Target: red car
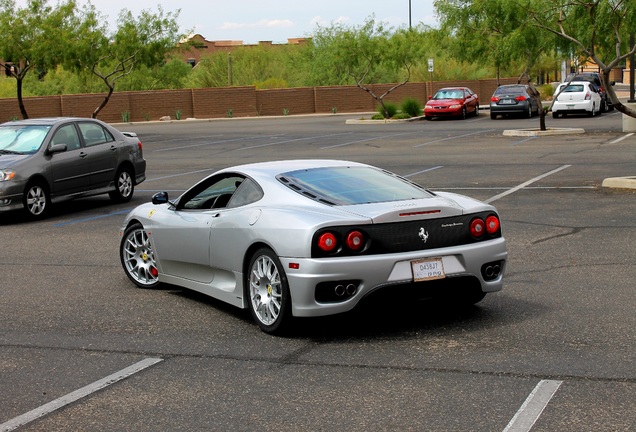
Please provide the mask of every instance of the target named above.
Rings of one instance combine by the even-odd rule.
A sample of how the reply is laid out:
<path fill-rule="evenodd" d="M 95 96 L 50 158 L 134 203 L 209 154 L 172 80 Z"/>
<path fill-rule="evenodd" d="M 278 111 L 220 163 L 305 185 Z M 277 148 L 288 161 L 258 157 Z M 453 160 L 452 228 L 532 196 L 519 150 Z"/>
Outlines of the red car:
<path fill-rule="evenodd" d="M 478 97 L 473 91 L 466 87 L 450 87 L 440 89 L 433 97 L 429 97 L 429 101 L 425 104 L 424 112 L 425 118 L 430 120 L 435 117 L 458 117 L 464 119 L 469 115 L 479 115 L 479 101 Z"/>

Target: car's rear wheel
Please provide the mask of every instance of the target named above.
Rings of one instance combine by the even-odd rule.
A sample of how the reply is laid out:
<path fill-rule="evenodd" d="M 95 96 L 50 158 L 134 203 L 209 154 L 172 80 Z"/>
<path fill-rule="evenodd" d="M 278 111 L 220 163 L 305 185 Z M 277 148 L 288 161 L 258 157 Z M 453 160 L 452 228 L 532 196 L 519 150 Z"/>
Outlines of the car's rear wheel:
<path fill-rule="evenodd" d="M 490 118 L 493 120 L 495 120 L 497 117 L 497 115 L 491 112 L 490 114 Z"/>
<path fill-rule="evenodd" d="M 465 120 L 467 117 L 467 110 L 465 104 L 462 109 L 461 118 Z"/>
<path fill-rule="evenodd" d="M 474 113 L 475 117 L 479 116 L 479 106 L 478 103 L 475 107 L 475 109 Z"/>
<path fill-rule="evenodd" d="M 556 119 L 557 118 L 558 118 L 560 114 L 556 112 L 553 112 L 552 115 L 552 117 Z"/>
<path fill-rule="evenodd" d="M 594 105 L 593 103 L 592 108 L 590 112 L 588 112 L 588 116 L 591 117 L 592 117 L 596 115 L 596 111 L 595 104 Z"/>
<path fill-rule="evenodd" d="M 287 279 L 280 260 L 270 248 L 260 248 L 252 257 L 249 264 L 249 273 L 247 277 L 247 287 L 248 301 L 250 312 L 262 331 L 270 334 L 283 332 L 287 330 L 292 319 L 291 312 L 291 298 Z"/>
<path fill-rule="evenodd" d="M 528 118 L 532 118 L 533 114 L 532 110 L 532 106 L 529 102 L 528 107 L 527 116 Z"/>
<path fill-rule="evenodd" d="M 35 219 L 39 219 L 43 218 L 48 214 L 51 204 L 50 199 L 46 185 L 43 182 L 35 181 L 28 184 L 25 190 L 23 198 L 23 205 L 30 218 Z"/>
<path fill-rule="evenodd" d="M 131 281 L 140 288 L 153 288 L 159 284 L 158 275 L 158 271 L 151 241 L 143 226 L 139 223 L 135 223 L 126 229 L 120 243 L 120 260 L 126 274 Z"/>
<path fill-rule="evenodd" d="M 115 190 L 108 193 L 110 197 L 113 201 L 120 202 L 126 202 L 130 201 L 133 195 L 134 191 L 134 184 L 132 176 L 130 169 L 126 167 L 121 167 L 117 172 L 115 179 Z"/>

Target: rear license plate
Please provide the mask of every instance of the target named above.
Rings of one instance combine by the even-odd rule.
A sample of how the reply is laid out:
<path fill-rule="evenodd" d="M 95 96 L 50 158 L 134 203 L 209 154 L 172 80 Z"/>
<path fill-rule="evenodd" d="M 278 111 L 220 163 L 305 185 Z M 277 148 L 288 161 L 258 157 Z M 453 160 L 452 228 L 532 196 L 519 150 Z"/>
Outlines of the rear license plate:
<path fill-rule="evenodd" d="M 432 258 L 428 259 L 412 261 L 411 262 L 413 277 L 415 282 L 445 278 L 442 258 Z"/>
<path fill-rule="evenodd" d="M 511 99 L 501 99 L 500 102 L 500 104 L 514 104 L 514 101 Z"/>

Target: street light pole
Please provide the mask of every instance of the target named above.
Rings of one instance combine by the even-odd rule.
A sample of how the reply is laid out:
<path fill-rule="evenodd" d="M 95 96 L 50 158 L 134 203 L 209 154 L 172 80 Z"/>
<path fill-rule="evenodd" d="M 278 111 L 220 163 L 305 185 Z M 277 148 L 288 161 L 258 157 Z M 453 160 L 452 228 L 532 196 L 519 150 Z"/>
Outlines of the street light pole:
<path fill-rule="evenodd" d="M 409 0 L 409 30 L 411 30 L 411 0 Z"/>

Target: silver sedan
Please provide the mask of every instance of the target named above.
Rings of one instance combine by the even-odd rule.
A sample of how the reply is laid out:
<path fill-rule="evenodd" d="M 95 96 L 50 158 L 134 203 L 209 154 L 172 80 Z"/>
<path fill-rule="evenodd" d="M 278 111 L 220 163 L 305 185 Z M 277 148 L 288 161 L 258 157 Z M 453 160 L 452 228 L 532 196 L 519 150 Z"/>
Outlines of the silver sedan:
<path fill-rule="evenodd" d="M 400 296 L 412 291 L 423 297 L 441 295 L 467 305 L 481 301 L 487 293 L 501 290 L 507 254 L 498 213 L 493 206 L 462 195 L 431 191 L 388 171 L 360 163 L 326 160 L 297 160 L 260 163 L 226 168 L 204 179 L 172 201 L 166 192 L 157 193 L 150 203 L 140 205 L 127 216 L 121 229 L 120 256 L 125 274 L 139 287 L 150 288 L 164 282 L 200 292 L 241 308 L 249 308 L 257 324 L 267 333 L 285 332 L 295 317 L 313 317 L 350 311 L 364 298 L 377 291 Z"/>

